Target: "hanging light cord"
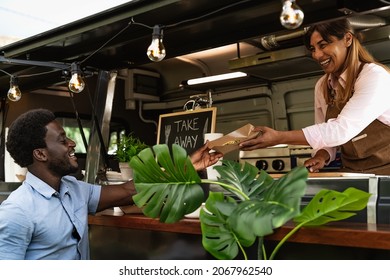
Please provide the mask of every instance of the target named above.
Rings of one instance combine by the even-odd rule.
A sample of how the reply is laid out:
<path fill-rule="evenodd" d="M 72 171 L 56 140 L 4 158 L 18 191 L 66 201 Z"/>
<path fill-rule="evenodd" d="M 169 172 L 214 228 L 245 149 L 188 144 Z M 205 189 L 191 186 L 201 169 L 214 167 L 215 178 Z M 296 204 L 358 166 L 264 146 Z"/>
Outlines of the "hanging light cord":
<path fill-rule="evenodd" d="M 181 21 L 173 24 L 165 25 L 161 25 L 162 28 L 168 28 L 177 26 L 186 23 L 199 20 L 214 14 L 230 8 L 241 4 L 243 3 L 253 1 L 251 0 L 244 0 L 242 1 L 236 2 L 218 9 L 209 13 L 205 14 L 201 16 Z M 142 26 L 149 29 L 153 29 L 153 27 L 142 23 L 135 22 L 133 18 L 134 17 L 132 17 L 129 23 L 117 33 L 96 50 L 89 55 L 80 62 L 80 64 L 84 63 L 85 62 L 94 55 L 102 49 L 109 43 L 125 31 L 132 25 L 137 25 Z"/>
<path fill-rule="evenodd" d="M 1 72 L 9 76 L 10 77 L 14 76 L 13 75 L 4 70 L 0 69 Z"/>
<path fill-rule="evenodd" d="M 149 29 L 153 29 L 153 27 L 149 26 L 148 25 L 136 22 L 135 22 L 132 17 L 131 20 L 128 24 L 112 37 L 108 40 L 101 46 L 96 50 L 93 52 L 88 56 L 81 61 L 80 64 L 84 63 L 86 61 L 102 49 L 110 42 L 113 40 L 125 31 L 132 25 L 137 25 L 142 26 Z"/>
<path fill-rule="evenodd" d="M 76 118 L 79 128 L 82 138 L 83 142 L 86 152 L 88 151 L 88 144 L 86 138 L 81 122 L 78 112 L 78 111 L 75 104 L 73 94 L 70 90 L 68 90 L 72 104 L 72 105 L 74 109 Z"/>
<path fill-rule="evenodd" d="M 110 168 L 108 156 L 106 145 L 105 145 L 101 129 L 99 123 L 96 113 L 96 112 L 89 89 L 88 85 L 86 85 L 86 88 L 88 95 L 92 111 L 93 119 L 96 126 L 96 129 L 100 143 L 101 152 L 103 156 L 103 161 L 105 170 L 111 169 Z"/>
<path fill-rule="evenodd" d="M 38 73 L 30 74 L 18 75 L 19 78 L 25 78 L 37 76 L 48 74 L 60 71 L 64 71 L 61 69 L 54 69 L 52 70 Z"/>
<path fill-rule="evenodd" d="M 103 48 L 110 42 L 113 40 L 126 30 L 128 29 L 131 24 L 131 22 L 128 23 L 128 24 L 112 37 L 103 44 L 103 45 L 93 52 L 88 56 L 80 62 L 80 64 L 84 63 L 86 61 L 91 57 L 94 55 Z"/>
<path fill-rule="evenodd" d="M 128 26 L 134 24 L 132 25 L 137 25 L 142 26 L 149 29 L 153 29 L 153 27 L 142 23 L 135 22 L 132 16 L 130 23 L 129 21 Z"/>
<path fill-rule="evenodd" d="M 247 2 L 254 1 L 252 0 L 241 0 L 243 1 L 236 2 L 218 9 L 209 13 L 202 15 L 201 16 L 185 20 L 176 23 L 165 25 L 159 25 L 163 28 L 168 28 L 173 27 L 186 23 L 200 20 L 201 19 L 205 18 L 214 14 L 230 8 Z M 131 18 L 131 20 L 126 28 L 131 24 L 138 25 L 151 29 L 153 29 L 153 27 L 148 25 L 136 22 L 135 22 L 133 18 Z"/>
<path fill-rule="evenodd" d="M 173 24 L 165 25 L 161 25 L 162 28 L 168 28 L 177 26 L 186 23 L 199 20 L 214 14 L 230 8 L 244 3 L 252 1 L 253 0 L 241 0 L 243 1 L 236 2 L 218 9 L 209 13 L 193 18 L 181 21 Z M 137 25 L 142 26 L 149 29 L 153 29 L 153 27 L 148 25 L 136 22 L 135 22 L 132 17 L 131 20 L 128 24 L 112 37 L 96 50 L 89 55 L 80 62 L 80 64 L 84 63 L 85 62 L 94 55 L 102 49 L 113 40 L 129 28 L 129 26 L 133 25 Z M 39 73 L 27 75 L 20 75 L 21 78 L 37 76 L 46 74 L 51 73 L 57 71 L 61 71 L 57 69 L 56 70 Z M 9 76 L 13 76 L 13 75 L 1 69 L 0 70 L 0 71 L 4 73 Z"/>
<path fill-rule="evenodd" d="M 218 9 L 209 13 L 205 14 L 201 16 L 185 20 L 172 24 L 163 26 L 161 27 L 170 28 L 168 27 L 173 27 L 186 23 L 194 21 L 197 21 L 206 17 L 210 16 L 214 14 L 230 8 L 244 3 L 252 1 L 253 0 L 244 0 L 242 1 L 236 2 Z"/>
<path fill-rule="evenodd" d="M 35 73 L 36 74 L 32 74 L 16 75 L 20 78 L 25 78 L 37 76 L 48 74 L 59 71 L 62 71 L 62 69 L 56 69 L 52 70 L 43 72 Z M 0 69 L 0 73 L 1 72 L 11 77 L 13 76 L 15 76 L 2 69 Z"/>

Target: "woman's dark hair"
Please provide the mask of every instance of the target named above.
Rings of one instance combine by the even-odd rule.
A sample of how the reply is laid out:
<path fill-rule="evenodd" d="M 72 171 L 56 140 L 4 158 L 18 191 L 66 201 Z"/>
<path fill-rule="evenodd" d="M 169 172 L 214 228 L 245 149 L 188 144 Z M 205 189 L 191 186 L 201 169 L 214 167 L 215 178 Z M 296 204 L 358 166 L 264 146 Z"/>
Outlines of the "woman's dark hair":
<path fill-rule="evenodd" d="M 316 31 L 318 32 L 325 41 L 329 43 L 332 42 L 331 36 L 333 36 L 340 40 L 344 37 L 346 33 L 349 33 L 354 34 L 353 30 L 348 20 L 347 19 L 344 19 L 340 20 L 322 23 L 310 26 L 305 34 L 304 41 L 306 47 L 309 51 L 311 49 L 310 45 L 310 41 L 312 34 Z"/>
<path fill-rule="evenodd" d="M 310 45 L 310 40 L 314 32 L 318 32 L 326 42 L 331 43 L 335 40 L 342 40 L 348 33 L 352 34 L 352 42 L 350 47 L 348 47 L 346 59 L 344 63 L 344 67 L 343 71 L 346 71 L 347 80 L 346 81 L 345 87 L 338 86 L 338 93 L 336 100 L 336 105 L 339 107 L 350 99 L 353 94 L 354 84 L 359 74 L 359 66 L 361 62 L 366 63 L 375 63 L 381 66 L 388 71 L 390 71 L 388 67 L 375 61 L 371 54 L 362 46 L 358 38 L 354 33 L 350 23 L 347 19 L 342 19 L 334 21 L 321 23 L 309 27 L 305 35 L 304 41 L 306 48 L 310 51 L 312 47 Z M 329 74 L 325 74 L 328 76 L 323 81 L 323 96 L 329 105 L 332 101 L 328 92 L 328 88 L 327 83 Z"/>
<path fill-rule="evenodd" d="M 44 109 L 36 109 L 24 113 L 17 118 L 11 125 L 8 132 L 6 147 L 8 151 L 16 163 L 22 167 L 27 167 L 33 163 L 33 150 L 46 147 L 45 138 L 47 130 L 46 125 L 55 120 L 55 116 L 51 111 Z"/>

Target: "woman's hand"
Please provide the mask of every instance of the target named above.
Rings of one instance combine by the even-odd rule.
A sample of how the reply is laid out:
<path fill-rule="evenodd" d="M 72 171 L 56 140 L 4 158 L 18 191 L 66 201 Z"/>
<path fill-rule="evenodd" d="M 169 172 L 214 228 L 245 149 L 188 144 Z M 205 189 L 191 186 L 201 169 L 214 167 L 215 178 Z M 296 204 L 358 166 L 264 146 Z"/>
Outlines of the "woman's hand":
<path fill-rule="evenodd" d="M 257 136 L 256 137 L 249 140 L 242 141 L 239 145 L 241 150 L 246 151 L 254 150 L 257 149 L 264 148 L 280 144 L 278 140 L 279 138 L 279 131 L 277 131 L 271 128 L 263 126 L 255 127 L 252 132 L 258 132 Z"/>
<path fill-rule="evenodd" d="M 201 171 L 214 164 L 217 163 L 220 158 L 224 155 L 218 152 L 211 152 L 210 154 L 210 150 L 208 147 L 208 140 L 204 145 L 194 152 L 190 157 L 193 165 L 197 171 Z"/>
<path fill-rule="evenodd" d="M 319 170 L 323 168 L 330 157 L 327 151 L 325 150 L 319 150 L 315 155 L 315 156 L 305 161 L 304 164 L 305 167 L 308 168 L 309 172 L 319 172 Z"/>
<path fill-rule="evenodd" d="M 254 127 L 253 132 L 258 132 L 258 136 L 250 140 L 242 141 L 239 145 L 241 150 L 248 151 L 257 149 L 264 148 L 281 144 L 304 145 L 308 145 L 307 141 L 302 130 L 281 131 L 272 129 L 272 128 L 264 126 Z"/>

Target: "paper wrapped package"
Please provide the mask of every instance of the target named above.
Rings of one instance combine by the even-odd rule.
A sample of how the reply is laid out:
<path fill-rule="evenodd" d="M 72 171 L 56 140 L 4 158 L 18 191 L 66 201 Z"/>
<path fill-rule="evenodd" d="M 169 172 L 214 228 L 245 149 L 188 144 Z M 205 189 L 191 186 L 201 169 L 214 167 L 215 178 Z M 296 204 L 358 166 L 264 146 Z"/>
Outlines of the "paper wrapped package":
<path fill-rule="evenodd" d="M 246 125 L 222 137 L 215 140 L 209 142 L 208 145 L 209 148 L 217 151 L 223 154 L 226 154 L 232 151 L 239 149 L 239 143 L 245 140 L 247 140 L 255 138 L 258 136 L 259 132 L 255 132 L 252 130 L 256 127 L 250 124 L 246 124 Z"/>

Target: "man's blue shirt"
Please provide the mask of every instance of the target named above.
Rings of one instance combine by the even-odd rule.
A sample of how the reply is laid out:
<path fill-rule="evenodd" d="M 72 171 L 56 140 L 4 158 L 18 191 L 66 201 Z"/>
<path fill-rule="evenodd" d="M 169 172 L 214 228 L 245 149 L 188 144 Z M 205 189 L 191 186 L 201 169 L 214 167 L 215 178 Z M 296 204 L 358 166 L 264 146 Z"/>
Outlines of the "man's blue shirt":
<path fill-rule="evenodd" d="M 101 191 L 101 186 L 78 181 L 73 176 L 66 176 L 62 178 L 59 193 L 31 173 L 27 173 L 26 179 L 20 187 L 12 193 L 0 206 L 0 259 L 65 259 L 69 260 L 80 259 L 89 259 L 88 218 L 88 214 L 96 213 Z"/>

